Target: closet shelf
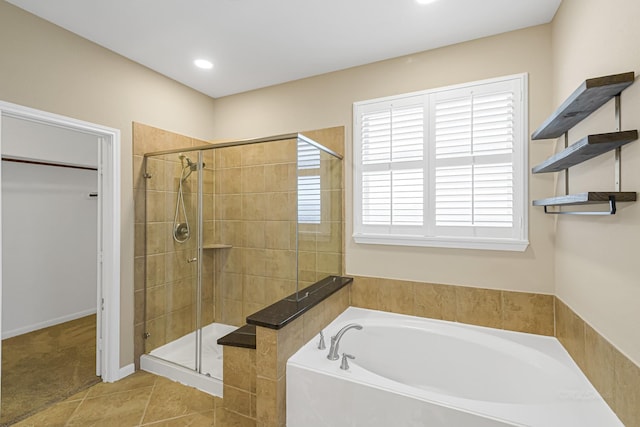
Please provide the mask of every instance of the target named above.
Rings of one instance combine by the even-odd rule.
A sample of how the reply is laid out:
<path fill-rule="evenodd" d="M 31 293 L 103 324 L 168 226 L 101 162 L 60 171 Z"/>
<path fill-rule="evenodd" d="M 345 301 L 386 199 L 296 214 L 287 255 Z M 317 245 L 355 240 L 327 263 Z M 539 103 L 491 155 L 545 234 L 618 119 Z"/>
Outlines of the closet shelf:
<path fill-rule="evenodd" d="M 203 249 L 205 250 L 210 249 L 227 249 L 232 248 L 232 245 L 224 244 L 210 244 L 208 245 L 203 245 Z"/>
<path fill-rule="evenodd" d="M 627 131 L 590 135 L 578 141 L 562 151 L 550 157 L 540 164 L 531 169 L 533 174 L 544 173 L 561 171 L 609 151 L 613 150 L 621 146 L 638 139 L 638 130 Z"/>
<path fill-rule="evenodd" d="M 589 79 L 585 80 L 565 101 L 532 135 L 533 140 L 556 138 L 563 134 L 603 105 L 612 98 L 619 94 L 634 82 L 634 71 L 625 73 Z"/>
<path fill-rule="evenodd" d="M 534 200 L 533 203 L 534 206 L 566 206 L 592 204 L 609 204 L 612 197 L 617 202 L 635 202 L 637 197 L 636 192 L 585 192 L 583 193 L 579 193 L 554 197 L 544 199 Z"/>

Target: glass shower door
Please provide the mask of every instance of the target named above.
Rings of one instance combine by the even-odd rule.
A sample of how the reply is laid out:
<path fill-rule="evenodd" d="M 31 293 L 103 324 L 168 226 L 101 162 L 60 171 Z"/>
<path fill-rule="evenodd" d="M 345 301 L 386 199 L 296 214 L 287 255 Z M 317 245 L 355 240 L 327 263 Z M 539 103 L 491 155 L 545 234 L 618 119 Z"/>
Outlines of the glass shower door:
<path fill-rule="evenodd" d="M 144 314 L 145 318 L 145 352 L 164 360 L 194 370 L 198 370 L 198 335 L 196 331 L 199 326 L 199 283 L 198 279 L 200 222 L 198 217 L 200 211 L 198 190 L 201 176 L 199 166 L 201 162 L 197 152 L 151 156 L 145 158 L 145 282 Z"/>

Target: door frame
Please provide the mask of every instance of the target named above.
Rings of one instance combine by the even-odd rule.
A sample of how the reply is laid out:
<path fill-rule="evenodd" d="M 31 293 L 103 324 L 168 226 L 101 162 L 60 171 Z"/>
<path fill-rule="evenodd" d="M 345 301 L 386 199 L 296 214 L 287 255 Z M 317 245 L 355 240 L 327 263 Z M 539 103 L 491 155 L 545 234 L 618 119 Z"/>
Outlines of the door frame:
<path fill-rule="evenodd" d="M 96 374 L 106 382 L 117 381 L 122 376 L 120 370 L 120 270 L 121 204 L 121 153 L 120 130 L 6 102 L 0 100 L 0 153 L 2 144 L 2 117 L 10 117 L 95 135 L 98 139 L 99 151 L 98 160 L 98 226 L 97 293 Z M 0 330 L 1 324 L 2 278 L 0 273 Z M 0 272 L 2 271 L 2 254 L 0 245 Z M 0 225 L 2 220 L 0 208 Z M 2 237 L 0 227 L 0 242 Z"/>

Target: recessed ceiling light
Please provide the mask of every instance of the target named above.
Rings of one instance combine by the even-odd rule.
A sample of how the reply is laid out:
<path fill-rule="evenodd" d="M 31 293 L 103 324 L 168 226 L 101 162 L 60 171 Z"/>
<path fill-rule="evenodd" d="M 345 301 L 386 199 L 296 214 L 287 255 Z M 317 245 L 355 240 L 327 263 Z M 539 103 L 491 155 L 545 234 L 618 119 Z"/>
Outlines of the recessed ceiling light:
<path fill-rule="evenodd" d="M 211 63 L 210 61 L 203 59 L 196 59 L 195 61 L 194 59 L 194 64 L 198 67 L 202 69 L 212 69 L 213 67 L 212 61 Z"/>
<path fill-rule="evenodd" d="M 425 5 L 423 4 L 428 4 L 433 3 L 438 0 L 416 0 L 417 3 L 421 4 Z"/>

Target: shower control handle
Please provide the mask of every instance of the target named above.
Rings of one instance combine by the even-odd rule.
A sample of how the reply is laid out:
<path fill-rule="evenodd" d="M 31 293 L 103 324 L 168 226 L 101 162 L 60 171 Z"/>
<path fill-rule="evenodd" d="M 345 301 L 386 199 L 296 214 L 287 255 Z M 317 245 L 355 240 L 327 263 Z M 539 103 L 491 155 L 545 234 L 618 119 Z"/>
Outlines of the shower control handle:
<path fill-rule="evenodd" d="M 192 263 L 197 261 L 197 258 L 195 257 L 193 258 L 191 258 L 187 259 L 187 263 Z"/>

